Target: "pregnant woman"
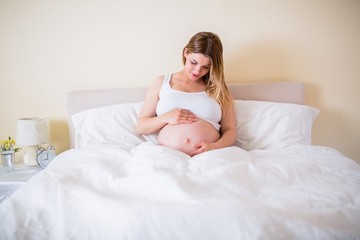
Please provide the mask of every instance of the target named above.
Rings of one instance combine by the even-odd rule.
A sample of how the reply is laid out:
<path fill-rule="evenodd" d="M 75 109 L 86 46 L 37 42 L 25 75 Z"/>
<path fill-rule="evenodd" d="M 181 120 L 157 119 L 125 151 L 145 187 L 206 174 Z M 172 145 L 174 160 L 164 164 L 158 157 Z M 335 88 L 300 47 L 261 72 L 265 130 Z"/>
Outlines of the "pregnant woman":
<path fill-rule="evenodd" d="M 209 32 L 200 32 L 193 36 L 183 50 L 183 62 L 184 66 L 181 71 L 161 76 L 154 80 L 146 95 L 144 103 L 138 119 L 137 132 L 140 134 L 158 133 L 158 144 L 179 150 L 191 156 L 207 151 L 230 146 L 235 142 L 236 136 L 236 123 L 233 102 L 233 100 L 225 83 L 223 69 L 222 44 L 219 38 L 216 34 Z"/>

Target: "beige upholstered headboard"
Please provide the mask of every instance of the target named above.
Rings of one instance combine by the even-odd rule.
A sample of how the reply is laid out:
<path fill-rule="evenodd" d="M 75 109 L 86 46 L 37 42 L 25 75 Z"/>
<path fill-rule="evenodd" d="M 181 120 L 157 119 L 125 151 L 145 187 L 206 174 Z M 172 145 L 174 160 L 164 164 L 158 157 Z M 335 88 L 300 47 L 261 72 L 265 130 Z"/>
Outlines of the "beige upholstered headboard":
<path fill-rule="evenodd" d="M 86 90 L 69 92 L 67 96 L 67 102 L 68 116 L 70 140 L 71 147 L 73 147 L 74 139 L 74 130 L 70 119 L 71 115 L 84 110 L 103 106 L 124 103 L 139 102 L 143 101 L 147 90 L 144 86 L 137 88 L 126 88 L 97 90 Z M 300 82 L 292 82 L 278 82 L 256 83 L 233 83 L 227 84 L 230 90 L 234 99 L 267 101 L 291 103 L 304 104 L 304 85 Z"/>

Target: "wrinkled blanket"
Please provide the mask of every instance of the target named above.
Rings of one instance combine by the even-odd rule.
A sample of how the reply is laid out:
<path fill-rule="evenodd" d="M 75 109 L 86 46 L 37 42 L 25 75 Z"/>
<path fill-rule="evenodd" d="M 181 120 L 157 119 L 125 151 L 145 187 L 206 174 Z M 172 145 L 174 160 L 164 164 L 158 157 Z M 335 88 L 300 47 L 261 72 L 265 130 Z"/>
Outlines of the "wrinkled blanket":
<path fill-rule="evenodd" d="M 33 178 L 0 205 L 0 239 L 127 239 L 132 240 L 189 239 L 227 239 L 360 239 L 360 166 L 331 148 L 311 146 L 297 146 L 274 150 L 259 150 L 247 152 L 237 147 L 232 147 L 206 152 L 191 158 L 183 153 L 164 147 L 143 143 L 128 151 L 113 147 L 72 149 L 61 154 L 44 170 Z"/>

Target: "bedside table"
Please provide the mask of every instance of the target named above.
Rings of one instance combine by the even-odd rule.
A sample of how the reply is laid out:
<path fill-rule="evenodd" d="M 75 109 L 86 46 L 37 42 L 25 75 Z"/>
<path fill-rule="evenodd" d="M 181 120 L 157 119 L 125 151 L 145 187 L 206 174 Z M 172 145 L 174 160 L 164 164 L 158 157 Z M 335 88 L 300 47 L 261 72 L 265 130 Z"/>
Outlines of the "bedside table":
<path fill-rule="evenodd" d="M 2 165 L 0 165 L 0 203 L 6 198 L 9 196 L 16 190 L 27 182 L 30 178 L 36 174 L 41 171 L 41 170 L 40 166 L 38 166 L 30 167 L 23 164 L 16 164 L 15 166 L 15 170 L 12 172 L 4 174 L 4 170 Z"/>

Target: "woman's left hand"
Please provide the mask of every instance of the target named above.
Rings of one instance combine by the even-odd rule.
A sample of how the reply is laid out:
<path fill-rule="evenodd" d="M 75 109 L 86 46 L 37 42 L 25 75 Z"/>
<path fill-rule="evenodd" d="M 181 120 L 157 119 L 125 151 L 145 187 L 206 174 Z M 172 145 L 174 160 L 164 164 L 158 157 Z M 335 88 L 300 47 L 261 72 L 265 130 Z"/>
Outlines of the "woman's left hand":
<path fill-rule="evenodd" d="M 189 156 L 194 156 L 201 153 L 211 150 L 215 149 L 213 145 L 214 145 L 213 143 L 205 142 L 201 142 L 195 145 L 196 149 L 197 150 L 195 150 L 189 154 L 191 155 Z"/>

